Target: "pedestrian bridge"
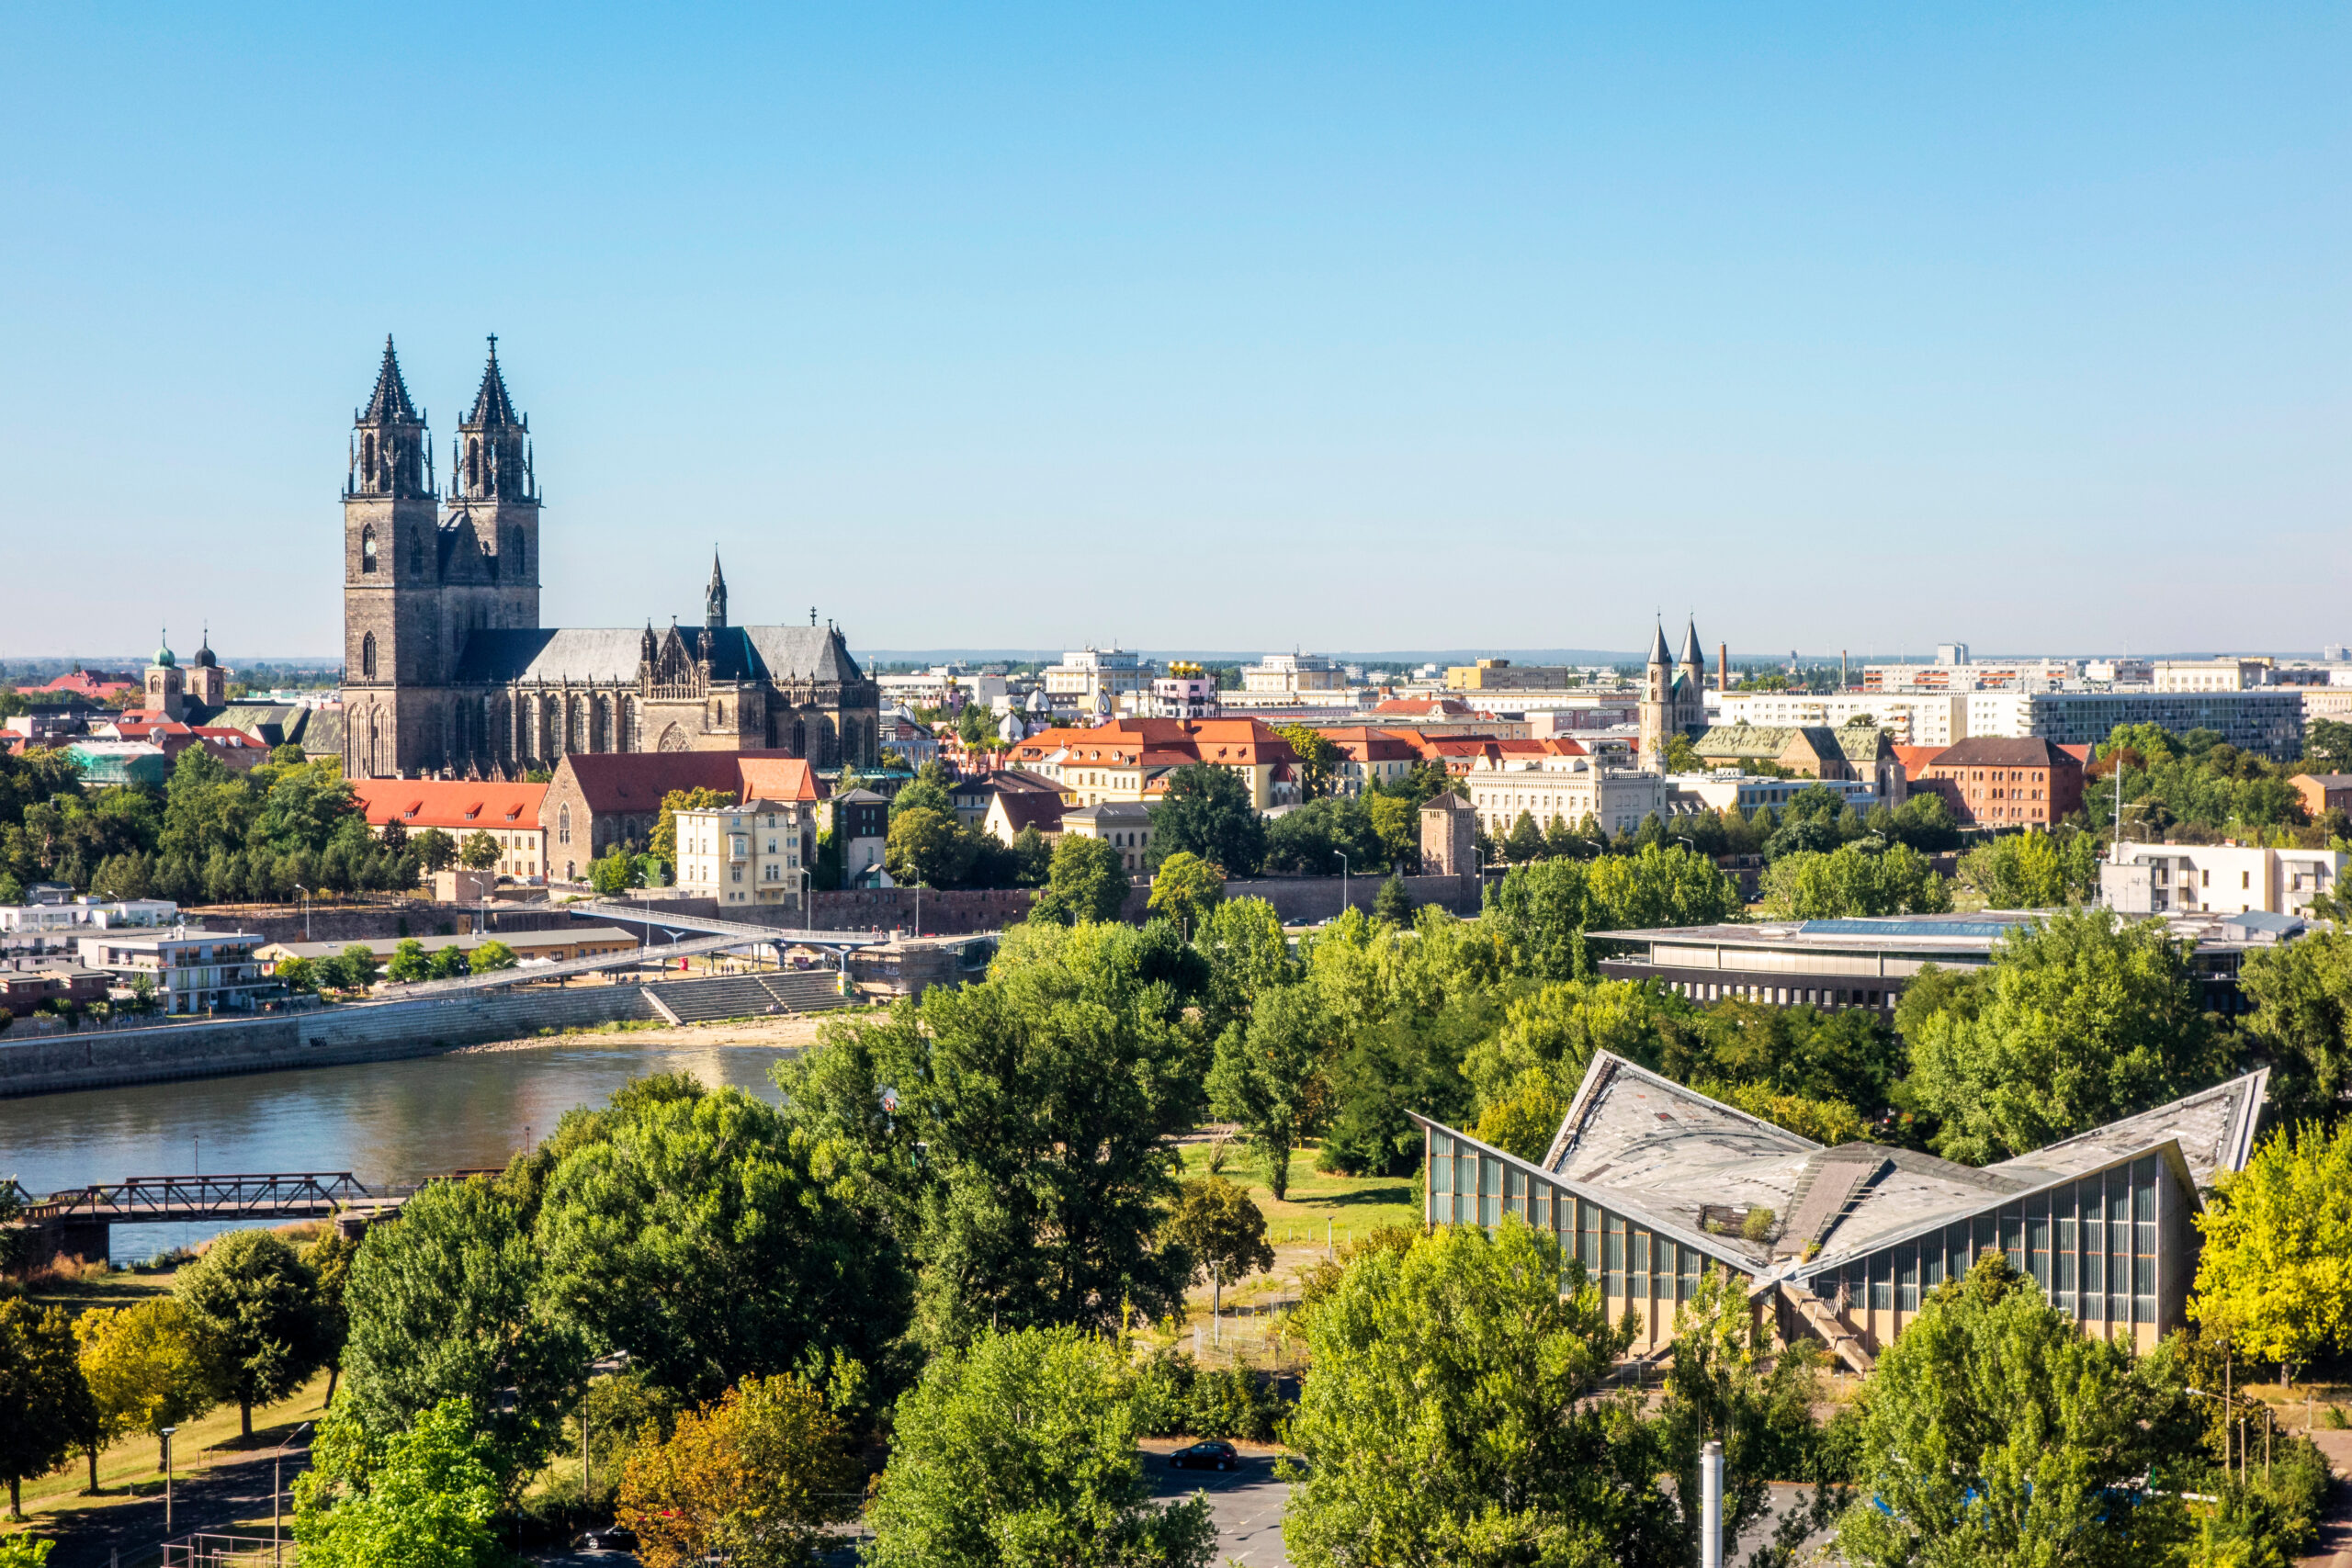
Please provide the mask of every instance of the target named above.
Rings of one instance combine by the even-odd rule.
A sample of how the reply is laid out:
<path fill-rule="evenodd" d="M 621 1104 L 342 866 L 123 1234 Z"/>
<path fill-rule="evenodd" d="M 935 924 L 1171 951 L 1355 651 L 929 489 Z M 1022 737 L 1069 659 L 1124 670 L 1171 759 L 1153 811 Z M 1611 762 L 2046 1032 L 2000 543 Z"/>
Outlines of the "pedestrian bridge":
<path fill-rule="evenodd" d="M 89 1259 L 107 1257 L 112 1224 L 185 1223 L 220 1220 L 274 1223 L 315 1218 L 334 1220 L 346 1235 L 356 1235 L 373 1222 L 395 1216 L 407 1200 L 430 1182 L 497 1173 L 469 1170 L 432 1177 L 420 1183 L 364 1185 L 350 1172 L 261 1173 L 137 1177 L 33 1197 L 13 1179 L 0 1179 L 0 1195 L 16 1208 L 8 1224 L 40 1233 L 35 1253 L 43 1259 L 57 1252 Z"/>

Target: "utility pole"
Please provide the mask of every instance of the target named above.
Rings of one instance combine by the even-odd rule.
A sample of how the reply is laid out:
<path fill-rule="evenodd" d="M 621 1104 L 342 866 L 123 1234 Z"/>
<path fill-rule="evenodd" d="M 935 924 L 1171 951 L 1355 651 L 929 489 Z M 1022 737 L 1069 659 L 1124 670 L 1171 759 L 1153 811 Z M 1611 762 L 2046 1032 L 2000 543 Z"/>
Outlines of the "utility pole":
<path fill-rule="evenodd" d="M 159 1435 L 163 1440 L 166 1484 L 165 1503 L 166 1506 L 165 1534 L 167 1539 L 173 1531 L 173 1439 L 177 1427 L 165 1427 L 159 1429 Z"/>

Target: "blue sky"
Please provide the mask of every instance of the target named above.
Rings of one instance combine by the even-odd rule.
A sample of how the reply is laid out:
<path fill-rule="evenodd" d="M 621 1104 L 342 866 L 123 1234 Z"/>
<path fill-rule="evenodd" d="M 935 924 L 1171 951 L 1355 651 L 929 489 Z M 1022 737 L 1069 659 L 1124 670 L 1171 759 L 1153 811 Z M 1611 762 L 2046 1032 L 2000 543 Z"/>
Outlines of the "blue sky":
<path fill-rule="evenodd" d="M 348 423 L 389 330 L 444 449 L 496 331 L 547 488 L 547 619 L 591 626 L 696 614 L 711 543 L 726 551 L 738 619 L 838 618 L 861 647 L 1641 647 L 1657 608 L 1742 649 L 2304 649 L 2351 637 L 2349 12 L 2340 6 L 1269 7 L 14 7 L 0 16 L 10 87 L 0 98 L 0 654 L 133 649 L 209 617 L 224 653 L 321 654 L 339 645 L 339 490 Z"/>

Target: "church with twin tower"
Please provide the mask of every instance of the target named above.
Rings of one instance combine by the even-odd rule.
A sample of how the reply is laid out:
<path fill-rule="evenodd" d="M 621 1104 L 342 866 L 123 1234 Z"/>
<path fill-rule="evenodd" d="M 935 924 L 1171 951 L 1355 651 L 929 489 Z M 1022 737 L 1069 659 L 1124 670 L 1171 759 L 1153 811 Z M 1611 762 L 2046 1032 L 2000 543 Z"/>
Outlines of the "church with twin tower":
<path fill-rule="evenodd" d="M 472 412 L 458 426 L 445 494 L 423 413 L 412 403 L 389 336 L 371 397 L 355 415 L 344 501 L 345 588 L 345 765 L 347 777 L 520 779 L 533 769 L 552 770 L 566 753 L 769 750 L 806 758 L 820 768 L 874 765 L 878 752 L 879 695 L 832 625 L 733 626 L 716 550 L 700 626 L 547 628 L 540 624 L 541 507 L 528 422 L 513 408 L 492 339 Z"/>

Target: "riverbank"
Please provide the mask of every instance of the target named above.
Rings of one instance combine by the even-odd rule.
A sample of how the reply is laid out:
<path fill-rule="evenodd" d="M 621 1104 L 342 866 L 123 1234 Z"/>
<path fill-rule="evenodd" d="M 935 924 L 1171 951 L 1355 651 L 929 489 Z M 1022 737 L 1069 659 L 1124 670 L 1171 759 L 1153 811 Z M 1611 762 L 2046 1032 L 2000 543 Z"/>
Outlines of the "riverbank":
<path fill-rule="evenodd" d="M 839 1010 L 831 1011 L 769 1016 L 676 1025 L 638 1021 L 454 1047 L 447 1055 L 460 1056 L 542 1049 L 551 1044 L 611 1036 L 624 1037 L 629 1044 L 651 1049 L 759 1048 L 803 1050 L 816 1043 L 826 1022 L 868 1010 Z"/>

